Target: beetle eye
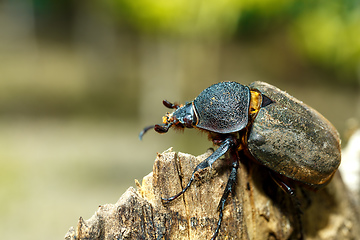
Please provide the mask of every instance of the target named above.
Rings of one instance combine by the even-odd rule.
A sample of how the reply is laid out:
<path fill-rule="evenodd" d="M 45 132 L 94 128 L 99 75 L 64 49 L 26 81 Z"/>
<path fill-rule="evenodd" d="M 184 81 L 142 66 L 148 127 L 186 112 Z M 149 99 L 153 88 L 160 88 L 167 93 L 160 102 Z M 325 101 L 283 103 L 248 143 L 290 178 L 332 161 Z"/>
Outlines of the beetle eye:
<path fill-rule="evenodd" d="M 190 128 L 194 127 L 193 126 L 193 122 L 192 117 L 191 115 L 187 115 L 183 118 L 184 124 L 185 122 L 185 127 Z"/>

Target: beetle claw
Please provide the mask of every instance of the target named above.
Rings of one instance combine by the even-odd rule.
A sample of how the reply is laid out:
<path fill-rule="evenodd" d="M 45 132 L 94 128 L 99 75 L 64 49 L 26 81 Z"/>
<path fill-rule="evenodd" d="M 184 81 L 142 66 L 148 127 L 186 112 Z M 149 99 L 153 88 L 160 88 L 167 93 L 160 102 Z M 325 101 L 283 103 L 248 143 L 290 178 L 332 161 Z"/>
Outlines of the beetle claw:
<path fill-rule="evenodd" d="M 161 196 L 161 200 L 162 200 L 164 204 L 168 204 L 169 203 L 173 200 L 177 198 L 179 194 L 176 195 L 169 198 L 162 198 Z"/>
<path fill-rule="evenodd" d="M 162 202 L 165 204 L 169 203 L 171 200 L 170 198 L 163 198 L 161 197 Z"/>

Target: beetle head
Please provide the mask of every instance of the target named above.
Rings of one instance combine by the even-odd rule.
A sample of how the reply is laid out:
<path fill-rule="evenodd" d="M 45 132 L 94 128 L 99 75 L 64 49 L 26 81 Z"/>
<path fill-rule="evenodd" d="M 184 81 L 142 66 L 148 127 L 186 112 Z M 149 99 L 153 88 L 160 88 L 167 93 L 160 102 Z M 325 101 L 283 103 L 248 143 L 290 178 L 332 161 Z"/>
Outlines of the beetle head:
<path fill-rule="evenodd" d="M 196 113 L 195 112 L 193 102 L 186 103 L 185 105 L 181 105 L 173 104 L 165 100 L 164 99 L 163 103 L 166 107 L 176 109 L 174 112 L 170 113 L 169 112 L 162 118 L 163 122 L 162 124 L 157 124 L 149 126 L 145 128 L 140 132 L 139 137 L 141 140 L 143 136 L 148 130 L 153 129 L 157 132 L 160 133 L 166 133 L 169 129 L 170 127 L 174 126 L 177 128 L 192 128 L 196 125 L 197 121 Z"/>

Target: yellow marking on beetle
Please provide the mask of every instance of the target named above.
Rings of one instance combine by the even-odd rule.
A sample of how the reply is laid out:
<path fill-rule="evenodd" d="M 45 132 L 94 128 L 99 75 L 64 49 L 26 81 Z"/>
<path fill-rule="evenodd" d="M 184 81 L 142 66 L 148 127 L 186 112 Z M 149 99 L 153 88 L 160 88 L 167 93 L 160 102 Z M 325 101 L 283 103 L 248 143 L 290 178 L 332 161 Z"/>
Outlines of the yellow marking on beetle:
<path fill-rule="evenodd" d="M 167 118 L 168 120 L 167 116 L 163 116 L 162 119 L 162 121 L 165 125 L 167 122 Z"/>
<path fill-rule="evenodd" d="M 260 92 L 251 90 L 250 92 L 251 94 L 250 105 L 249 110 L 249 114 L 252 115 L 256 115 L 260 109 L 260 108 L 262 101 L 261 93 Z"/>
<path fill-rule="evenodd" d="M 240 136 L 240 143 L 237 149 L 239 151 L 244 150 L 246 148 L 247 142 L 247 134 L 243 134 L 241 135 Z"/>

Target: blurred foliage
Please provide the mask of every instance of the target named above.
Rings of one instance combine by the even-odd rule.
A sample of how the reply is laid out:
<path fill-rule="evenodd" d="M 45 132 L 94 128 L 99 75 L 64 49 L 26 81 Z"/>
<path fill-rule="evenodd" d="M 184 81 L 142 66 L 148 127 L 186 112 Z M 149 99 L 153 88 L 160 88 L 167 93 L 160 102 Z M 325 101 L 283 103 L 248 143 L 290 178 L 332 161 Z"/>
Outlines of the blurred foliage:
<path fill-rule="evenodd" d="M 339 78 L 356 82 L 359 69 L 360 55 L 360 1 L 354 0 L 287 1 L 283 0 L 258 0 L 252 1 L 248 0 L 240 1 L 235 0 L 217 1 L 190 1 L 176 0 L 172 1 L 162 0 L 155 1 L 151 0 L 117 0 L 106 3 L 111 6 L 116 15 L 121 17 L 122 21 L 145 33 L 183 36 L 201 36 L 217 38 L 227 36 L 236 36 L 245 39 L 251 39 L 255 37 L 265 38 L 267 34 L 275 34 L 285 30 L 294 47 L 314 64 L 332 73 L 337 73 Z"/>
<path fill-rule="evenodd" d="M 343 80 L 356 78 L 359 70 L 360 56 L 360 1 L 349 0 L 347 1 L 321 1 L 309 4 L 294 22 L 294 27 L 292 31 L 293 36 L 297 44 L 309 58 L 312 61 L 330 70 L 332 68 L 336 71 Z"/>
<path fill-rule="evenodd" d="M 0 25 L 1 75 L 4 80 L 0 84 L 0 114 L 51 115 L 82 115 L 131 118 L 139 112 L 140 98 L 150 97 L 140 94 L 145 82 L 158 81 L 154 79 L 178 79 L 178 92 L 188 92 L 191 97 L 210 82 L 228 79 L 237 79 L 245 70 L 256 75 L 244 79 L 283 79 L 297 75 L 304 79 L 307 71 L 323 74 L 317 80 L 345 82 L 358 85 L 360 49 L 360 0 L 320 0 L 316 1 L 256 0 L 193 1 L 179 0 L 109 0 L 105 1 L 45 0 L 9 0 L 0 2 Z M 193 84 L 193 90 L 184 87 L 187 80 Z M 205 68 L 214 69 L 207 77 L 204 73 Z M 152 72 L 162 72 L 164 76 L 154 76 Z M 144 66 L 155 70 L 146 73 Z M 196 79 L 207 79 L 205 85 Z"/>
<path fill-rule="evenodd" d="M 107 6 L 107 11 L 112 12 L 112 17 L 119 20 L 120 26 L 124 29 L 129 28 L 136 29 L 140 34 L 161 35 L 169 35 L 179 37 L 197 37 L 209 39 L 214 39 L 234 37 L 249 40 L 255 37 L 265 39 L 267 35 L 286 32 L 287 37 L 297 51 L 313 64 L 332 73 L 336 73 L 340 79 L 356 82 L 359 74 L 360 50 L 360 0 L 325 0 L 313 1 L 309 0 L 299 1 L 271 0 L 231 0 L 217 1 L 213 0 L 205 1 L 197 0 L 193 1 L 179 0 L 140 0 L 136 1 L 130 0 L 92 1 L 87 3 L 79 4 L 72 0 L 61 1 L 39 0 L 33 0 L 35 13 L 38 20 L 38 26 L 45 25 L 50 30 L 57 18 L 62 23 L 69 21 L 76 12 L 82 11 L 81 8 L 91 5 L 102 8 Z M 53 19 L 53 21 L 41 21 L 41 19 Z"/>
<path fill-rule="evenodd" d="M 170 1 L 164 0 L 142 0 L 138 1 L 126 0 L 111 1 L 111 7 L 126 21 L 142 31 L 149 33 L 157 33 L 172 34 L 206 36 L 211 35 L 215 37 L 229 32 L 235 27 L 240 7 L 240 2 L 236 0 L 230 0 L 218 1 L 214 0 L 204 1 L 192 1 L 174 0 Z"/>

